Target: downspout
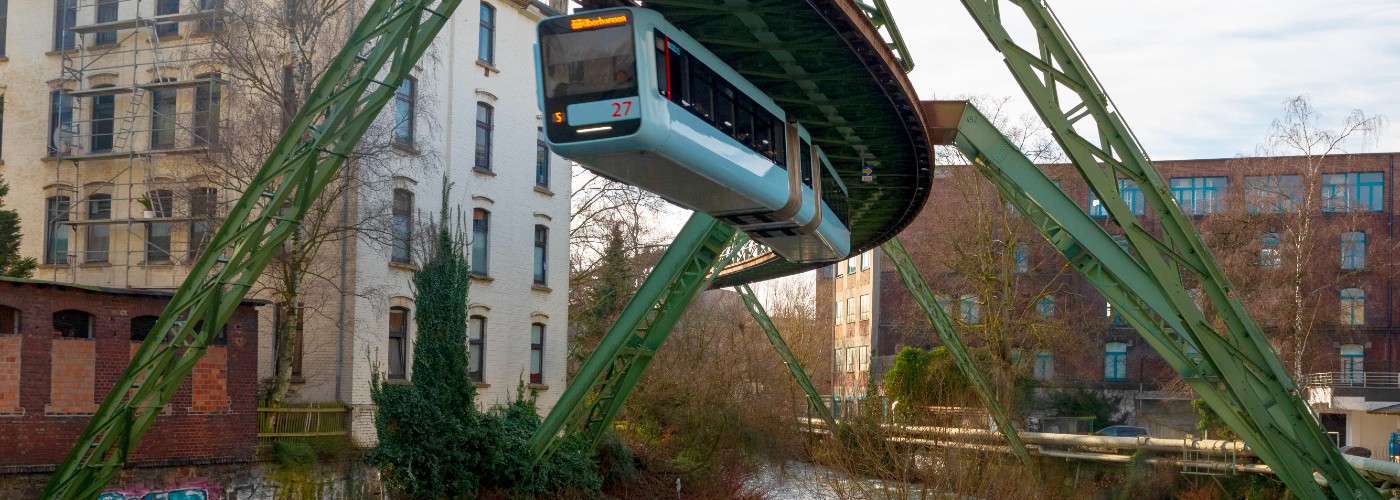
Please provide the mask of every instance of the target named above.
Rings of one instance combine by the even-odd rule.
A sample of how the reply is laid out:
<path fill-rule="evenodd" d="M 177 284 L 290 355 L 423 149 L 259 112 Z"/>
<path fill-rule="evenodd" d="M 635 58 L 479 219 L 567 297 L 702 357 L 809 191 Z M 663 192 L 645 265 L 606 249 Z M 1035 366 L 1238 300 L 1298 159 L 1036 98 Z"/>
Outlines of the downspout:
<path fill-rule="evenodd" d="M 335 374 L 335 388 L 334 392 L 336 401 L 346 401 L 342 394 L 346 327 L 347 289 L 347 280 L 349 253 L 349 235 L 344 235 L 340 243 L 342 258 L 340 259 L 338 284 L 339 292 L 337 318 L 337 350 Z M 347 33 L 354 32 L 358 2 L 352 2 L 348 11 L 346 26 Z M 350 192 L 342 197 L 342 224 L 350 220 Z M 343 180 L 347 189 L 350 185 L 350 172 L 352 168 L 357 168 L 358 164 L 352 160 L 342 171 Z"/>

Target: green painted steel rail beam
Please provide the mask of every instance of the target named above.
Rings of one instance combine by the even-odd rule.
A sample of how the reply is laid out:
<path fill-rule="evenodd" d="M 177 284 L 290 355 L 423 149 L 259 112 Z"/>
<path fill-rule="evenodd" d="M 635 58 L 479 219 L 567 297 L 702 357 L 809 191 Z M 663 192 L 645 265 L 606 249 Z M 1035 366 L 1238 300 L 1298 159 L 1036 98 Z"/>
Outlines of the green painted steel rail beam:
<path fill-rule="evenodd" d="M 930 322 L 942 345 L 947 348 L 959 370 L 963 373 L 1006 439 L 1013 452 L 1039 481 L 1040 477 L 1039 471 L 1016 430 L 1011 419 L 985 379 L 956 332 L 953 322 L 938 304 L 935 296 L 907 252 L 900 239 L 896 237 L 882 244 L 881 249 L 889 258 L 901 280 Z"/>
<path fill-rule="evenodd" d="M 1191 223 L 1172 198 L 1166 184 L 1047 5 L 1042 0 L 1009 0 L 1034 30 L 1034 41 L 1024 46 L 1017 43 L 1002 24 L 1006 14 L 998 0 L 962 0 L 965 7 L 1003 57 L 1009 69 L 1078 172 L 1104 204 L 1110 220 L 1122 228 L 1137 265 L 1149 277 L 1128 280 L 1116 273 L 1127 269 L 1107 268 L 1120 279 L 1111 284 L 1129 294 L 1155 288 L 1153 314 L 1176 336 L 1199 352 L 1199 360 L 1182 374 L 1219 414 L 1245 417 L 1233 427 L 1297 495 L 1313 498 L 1379 498 L 1379 493 L 1342 459 L 1306 406 L 1256 322 L 1248 315 L 1229 281 Z M 1134 181 L 1160 224 L 1161 238 L 1149 231 L 1117 192 L 1118 176 Z M 1183 273 L 1197 282 L 1213 314 L 1207 315 L 1192 299 L 1182 281 Z M 1090 255 L 1104 255 L 1112 251 L 1080 240 L 1079 248 L 1061 241 L 1062 251 L 1088 250 Z M 1076 205 L 1074 214 L 1058 209 L 1045 212 L 1056 221 L 1087 217 Z M 1000 150 L 987 158 L 990 166 L 1013 158 Z M 1322 489 L 1312 478 L 1316 472 L 1329 484 L 1330 492 Z M 1013 186 L 1026 180 L 1011 175 Z"/>
<path fill-rule="evenodd" d="M 765 334 L 770 343 L 775 349 L 794 380 L 807 397 L 811 408 L 825 421 L 833 436 L 841 436 L 839 429 L 828 407 L 827 407 L 800 363 L 793 354 L 765 309 L 747 284 L 735 287 L 735 291 L 740 295 L 746 307 Z"/>
<path fill-rule="evenodd" d="M 88 499 L 96 497 L 121 468 L 144 434 L 156 424 L 156 417 L 182 385 L 213 337 L 223 326 L 285 242 L 295 232 L 314 201 L 338 175 L 340 169 L 374 119 L 450 17 L 461 0 L 377 0 L 370 5 L 346 45 L 334 59 L 270 155 L 199 258 L 132 359 L 46 487 L 43 498 Z"/>

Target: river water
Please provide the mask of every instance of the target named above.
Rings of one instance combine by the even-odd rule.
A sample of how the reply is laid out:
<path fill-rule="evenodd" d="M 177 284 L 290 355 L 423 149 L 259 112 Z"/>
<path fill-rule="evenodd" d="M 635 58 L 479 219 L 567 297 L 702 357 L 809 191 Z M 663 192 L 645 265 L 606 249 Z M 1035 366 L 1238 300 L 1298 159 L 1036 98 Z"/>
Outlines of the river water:
<path fill-rule="evenodd" d="M 853 498 L 906 499 L 921 499 L 920 488 L 902 483 L 856 478 L 804 462 L 790 461 L 780 464 L 772 463 L 761 466 L 753 478 L 746 484 L 750 490 L 761 494 L 767 500 L 796 500 Z"/>

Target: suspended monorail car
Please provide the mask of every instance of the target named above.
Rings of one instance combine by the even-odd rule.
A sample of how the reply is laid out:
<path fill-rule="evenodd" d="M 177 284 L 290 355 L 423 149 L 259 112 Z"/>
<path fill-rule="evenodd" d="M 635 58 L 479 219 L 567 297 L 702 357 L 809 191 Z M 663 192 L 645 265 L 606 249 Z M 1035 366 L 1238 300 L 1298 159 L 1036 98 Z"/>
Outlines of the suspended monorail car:
<path fill-rule="evenodd" d="M 820 262 L 845 258 L 851 249 L 846 187 L 803 125 L 791 120 L 770 98 L 688 35 L 668 23 L 658 12 L 640 8 L 614 8 L 549 18 L 539 22 L 536 57 L 540 107 L 544 111 L 546 139 L 554 151 L 606 177 L 646 189 L 682 207 L 706 213 L 732 224 L 792 262 Z"/>

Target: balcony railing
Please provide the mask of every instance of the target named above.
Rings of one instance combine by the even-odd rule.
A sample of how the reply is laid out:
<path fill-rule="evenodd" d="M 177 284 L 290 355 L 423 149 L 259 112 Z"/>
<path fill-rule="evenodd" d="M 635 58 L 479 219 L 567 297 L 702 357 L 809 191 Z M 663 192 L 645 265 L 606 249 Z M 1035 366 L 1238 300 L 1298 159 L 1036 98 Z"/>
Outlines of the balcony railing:
<path fill-rule="evenodd" d="M 1388 388 L 1400 388 L 1400 373 L 1392 372 L 1325 372 L 1306 375 L 1304 382 L 1304 386 L 1339 387 L 1365 387 Z"/>

